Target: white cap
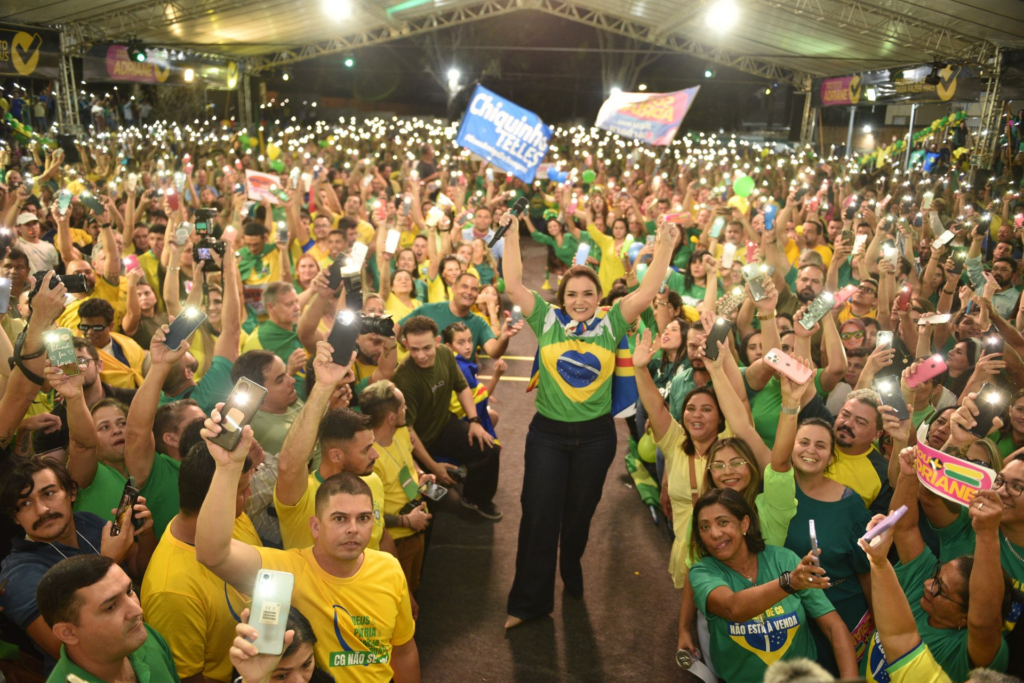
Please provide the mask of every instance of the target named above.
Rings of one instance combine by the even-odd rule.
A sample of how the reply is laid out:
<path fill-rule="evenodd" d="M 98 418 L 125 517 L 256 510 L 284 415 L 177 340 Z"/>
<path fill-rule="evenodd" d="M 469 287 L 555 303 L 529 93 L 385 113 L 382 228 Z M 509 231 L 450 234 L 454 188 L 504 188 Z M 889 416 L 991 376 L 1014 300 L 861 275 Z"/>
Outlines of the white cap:
<path fill-rule="evenodd" d="M 39 221 L 38 217 L 34 214 L 29 212 L 23 212 L 18 216 L 17 221 L 17 225 L 21 226 L 34 221 Z"/>

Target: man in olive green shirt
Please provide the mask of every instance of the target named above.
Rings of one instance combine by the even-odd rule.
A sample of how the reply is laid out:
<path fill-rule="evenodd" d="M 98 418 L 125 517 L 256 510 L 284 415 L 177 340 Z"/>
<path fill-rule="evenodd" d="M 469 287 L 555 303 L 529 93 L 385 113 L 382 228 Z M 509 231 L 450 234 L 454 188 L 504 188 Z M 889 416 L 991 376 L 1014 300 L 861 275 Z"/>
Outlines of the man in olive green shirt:
<path fill-rule="evenodd" d="M 91 683 L 134 679 L 140 683 L 180 683 L 169 647 L 161 635 L 144 623 L 139 599 L 132 589 L 131 578 L 112 560 L 102 555 L 84 554 L 65 559 L 55 565 L 42 578 L 37 588 L 37 601 L 43 618 L 61 644 L 61 656 L 48 678 L 46 683 L 64 683 L 71 674 Z"/>
<path fill-rule="evenodd" d="M 413 316 L 402 328 L 402 340 L 410 354 L 399 366 L 392 379 L 406 399 L 406 419 L 414 446 L 414 455 L 424 467 L 436 475 L 440 483 L 450 486 L 455 484 L 444 467 L 437 464 L 433 456 L 443 454 L 470 469 L 463 487 L 462 504 L 490 520 L 501 520 L 501 513 L 492 501 L 498 482 L 500 447 L 481 425 L 473 395 L 451 351 L 440 343 L 437 324 L 426 316 Z M 450 410 L 453 393 L 467 414 L 467 421 L 460 420 Z"/>

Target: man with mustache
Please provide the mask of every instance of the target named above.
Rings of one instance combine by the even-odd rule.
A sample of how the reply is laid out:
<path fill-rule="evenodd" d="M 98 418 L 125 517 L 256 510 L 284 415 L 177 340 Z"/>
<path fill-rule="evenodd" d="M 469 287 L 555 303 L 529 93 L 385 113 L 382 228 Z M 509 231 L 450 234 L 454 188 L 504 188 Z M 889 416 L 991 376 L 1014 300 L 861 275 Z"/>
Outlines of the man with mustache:
<path fill-rule="evenodd" d="M 168 645 L 157 631 L 143 622 L 140 604 L 129 577 L 113 560 L 102 556 L 86 555 L 64 559 L 46 573 L 39 585 L 38 592 L 41 611 L 55 638 L 62 644 L 60 660 L 47 680 L 57 682 L 75 679 L 88 682 L 111 681 L 147 681 L 151 683 L 178 683 Z"/>
<path fill-rule="evenodd" d="M 880 404 L 878 396 L 872 389 L 862 389 L 851 392 L 837 416 L 833 427 L 834 443 L 834 461 L 826 476 L 854 490 L 863 499 L 865 506 L 875 514 L 887 514 L 893 491 L 889 483 L 887 471 L 888 463 L 875 444 L 882 429 L 882 417 L 878 410 Z"/>
<path fill-rule="evenodd" d="M 134 507 L 134 518 L 142 525 L 135 530 L 129 522 L 117 535 L 112 535 L 114 525 L 89 512 L 71 512 L 78 488 L 70 473 L 61 463 L 46 458 L 34 457 L 21 460 L 14 464 L 0 491 L 0 506 L 25 530 L 25 537 L 13 541 L 11 554 L 3 561 L 0 582 L 9 580 L 6 590 L 0 597 L 0 604 L 6 616 L 29 635 L 44 656 L 47 672 L 61 656 L 61 641 L 44 619 L 36 599 L 36 589 L 45 574 L 61 560 L 80 555 L 102 555 L 124 566 L 129 576 L 140 582 L 156 544 L 151 515 L 142 496 Z"/>

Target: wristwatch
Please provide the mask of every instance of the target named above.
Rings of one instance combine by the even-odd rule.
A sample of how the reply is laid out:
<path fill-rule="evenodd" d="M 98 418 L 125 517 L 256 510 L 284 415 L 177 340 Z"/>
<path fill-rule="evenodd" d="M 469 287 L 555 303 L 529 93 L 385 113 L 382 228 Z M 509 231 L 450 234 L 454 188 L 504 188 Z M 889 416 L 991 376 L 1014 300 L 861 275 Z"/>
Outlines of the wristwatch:
<path fill-rule="evenodd" d="M 479 416 L 475 416 L 467 419 L 468 423 L 475 424 L 481 424 L 481 420 Z"/>
<path fill-rule="evenodd" d="M 780 585 L 784 591 L 791 595 L 796 594 L 798 591 L 791 586 L 791 572 L 785 570 L 780 576 L 778 580 Z"/>
<path fill-rule="evenodd" d="M 773 310 L 772 312 L 765 314 L 758 313 L 756 316 L 758 320 L 764 321 L 773 319 L 777 317 L 777 311 Z"/>

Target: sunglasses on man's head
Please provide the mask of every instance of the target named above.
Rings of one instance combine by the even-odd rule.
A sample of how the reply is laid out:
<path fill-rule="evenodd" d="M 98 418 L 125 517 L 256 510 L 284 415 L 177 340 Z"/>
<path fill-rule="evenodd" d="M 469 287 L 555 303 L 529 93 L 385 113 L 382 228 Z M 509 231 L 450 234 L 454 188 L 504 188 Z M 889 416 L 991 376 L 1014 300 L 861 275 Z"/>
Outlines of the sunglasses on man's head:
<path fill-rule="evenodd" d="M 90 325 L 80 323 L 77 328 L 81 331 L 103 331 L 108 326 L 104 324 Z"/>

